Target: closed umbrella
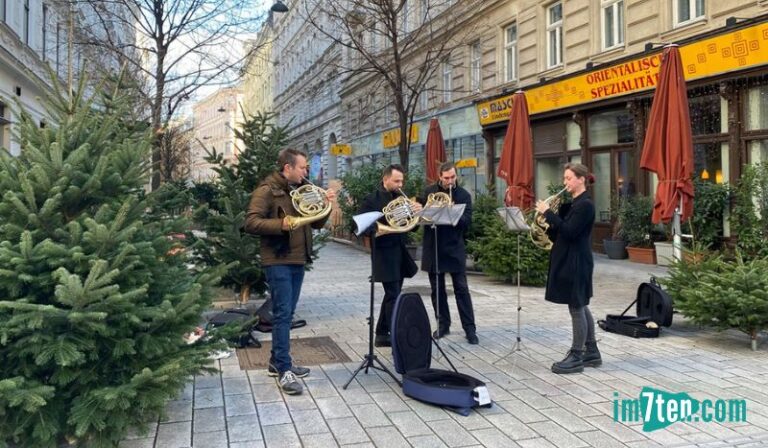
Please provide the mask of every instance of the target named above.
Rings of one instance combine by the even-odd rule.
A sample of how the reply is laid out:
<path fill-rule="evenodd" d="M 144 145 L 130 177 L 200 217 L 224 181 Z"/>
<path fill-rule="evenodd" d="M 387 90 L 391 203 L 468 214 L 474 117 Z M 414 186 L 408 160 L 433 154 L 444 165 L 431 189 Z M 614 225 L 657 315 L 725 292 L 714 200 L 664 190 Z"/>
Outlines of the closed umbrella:
<path fill-rule="evenodd" d="M 526 97 L 523 91 L 517 91 L 514 95 L 507 130 L 502 147 L 502 152 L 497 172 L 497 176 L 504 179 L 507 184 L 507 190 L 505 196 L 505 205 L 510 206 L 516 206 L 523 210 L 530 208 L 533 204 L 535 196 L 533 192 L 533 154 L 530 124 Z"/>
<path fill-rule="evenodd" d="M 426 141 L 425 161 L 427 182 L 430 183 L 437 182 L 439 175 L 439 165 L 446 161 L 446 154 L 445 145 L 438 119 L 432 117 L 429 128 Z"/>
<path fill-rule="evenodd" d="M 641 168 L 656 173 L 659 181 L 654 203 L 652 218 L 653 223 L 673 221 L 674 240 L 673 244 L 675 257 L 680 260 L 680 222 L 692 216 L 694 191 L 692 180 L 694 162 L 691 125 L 689 111 L 686 86 L 680 54 L 677 45 L 669 45 L 664 48 L 658 84 L 654 95 L 640 163 Z"/>

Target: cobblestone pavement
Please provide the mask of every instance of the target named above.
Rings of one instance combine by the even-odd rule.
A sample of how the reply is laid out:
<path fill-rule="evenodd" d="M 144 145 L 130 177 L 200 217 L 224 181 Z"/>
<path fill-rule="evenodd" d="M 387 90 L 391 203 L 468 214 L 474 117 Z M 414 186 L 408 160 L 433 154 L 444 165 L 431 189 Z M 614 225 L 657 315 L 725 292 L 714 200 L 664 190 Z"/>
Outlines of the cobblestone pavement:
<path fill-rule="evenodd" d="M 678 314 L 671 329 L 664 329 L 659 339 L 633 339 L 597 330 L 604 363 L 601 368 L 588 368 L 583 374 L 555 375 L 548 368 L 570 348 L 570 319 L 566 307 L 544 302 L 542 288 L 521 287 L 522 351 L 509 354 L 516 337 L 516 287 L 474 275 L 469 278 L 481 345 L 470 346 L 463 337 L 454 300 L 450 299 L 453 323 L 452 333 L 440 343 L 459 370 L 487 382 L 495 406 L 463 416 L 407 398 L 391 378 L 376 371 L 358 375 L 347 390 L 341 389 L 367 350 L 367 331 L 369 255 L 335 242 L 325 247 L 314 269 L 307 274 L 297 314 L 309 322 L 307 327 L 292 331 L 292 337 L 329 336 L 351 357 L 352 363 L 312 366 L 312 374 L 303 380 L 306 389 L 302 396 L 284 396 L 264 370 L 241 372 L 235 355 L 220 361 L 220 375 L 196 377 L 179 399 L 168 404 L 166 418 L 154 425 L 148 435 L 135 434 L 120 444 L 121 448 L 224 447 L 236 448 L 304 446 L 449 447 L 479 446 L 524 447 L 751 447 L 768 446 L 768 359 L 765 346 L 753 353 L 746 336 L 735 332 L 717 333 L 684 322 Z M 695 399 L 746 399 L 748 413 L 746 423 L 678 422 L 658 431 L 644 432 L 641 422 L 614 422 L 614 398 L 638 398 L 644 385 L 674 393 L 686 392 Z M 591 308 L 595 317 L 620 313 L 633 299 L 638 285 L 652 274 L 663 275 L 663 268 L 606 259 L 598 254 L 596 258 L 595 293 Z M 406 282 L 404 290 L 418 291 L 428 300 L 428 278 L 421 273 Z M 379 356 L 391 369 L 391 351 L 378 349 Z M 445 368 L 447 363 L 433 360 L 433 365 Z M 377 299 L 384 293 L 378 284 Z"/>

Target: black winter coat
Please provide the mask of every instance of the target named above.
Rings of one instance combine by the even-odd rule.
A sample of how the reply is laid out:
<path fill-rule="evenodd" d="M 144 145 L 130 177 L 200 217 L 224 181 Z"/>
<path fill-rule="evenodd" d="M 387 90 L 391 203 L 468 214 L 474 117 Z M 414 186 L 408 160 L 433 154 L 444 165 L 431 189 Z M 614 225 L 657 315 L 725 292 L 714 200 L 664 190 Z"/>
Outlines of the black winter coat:
<path fill-rule="evenodd" d="M 372 257 L 374 282 L 392 282 L 412 277 L 418 272 L 418 268 L 406 249 L 407 232 L 389 234 L 373 238 L 372 244 L 375 244 L 375 261 Z M 400 194 L 386 191 L 382 184 L 378 189 L 365 198 L 357 213 L 363 213 L 381 210 Z M 375 225 L 365 234 L 371 238 L 375 229 Z M 379 222 L 386 224 L 386 220 L 382 217 Z"/>
<path fill-rule="evenodd" d="M 437 271 L 444 273 L 464 272 L 466 268 L 466 259 L 465 236 L 471 224 L 472 210 L 472 202 L 471 195 L 463 187 L 458 186 L 452 189 L 452 196 L 454 204 L 465 204 L 465 208 L 455 227 L 443 225 L 436 226 L 437 232 L 437 252 L 438 256 Z M 431 226 L 423 226 L 422 270 L 435 273 L 435 232 Z M 420 199 L 421 205 L 425 204 L 430 193 L 440 192 L 449 193 L 449 189 L 444 189 L 437 183 L 427 187 Z"/>
<path fill-rule="evenodd" d="M 549 210 L 543 215 L 550 226 L 547 232 L 553 242 L 553 246 L 550 254 L 550 262 L 545 295 L 546 300 L 551 302 L 571 305 L 577 307 L 588 305 L 593 294 L 592 276 L 594 263 L 591 249 L 592 231 L 595 215 L 594 205 L 588 193 L 584 192 L 573 200 L 572 204 L 565 204 L 561 206 L 557 214 Z"/>

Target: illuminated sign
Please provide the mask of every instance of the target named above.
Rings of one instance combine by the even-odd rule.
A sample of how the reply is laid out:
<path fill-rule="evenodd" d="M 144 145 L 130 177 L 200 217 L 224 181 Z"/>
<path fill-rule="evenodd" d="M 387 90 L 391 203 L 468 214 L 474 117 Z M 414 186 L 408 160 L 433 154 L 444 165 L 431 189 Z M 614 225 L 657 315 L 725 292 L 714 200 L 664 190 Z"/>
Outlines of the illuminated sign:
<path fill-rule="evenodd" d="M 477 158 L 472 157 L 474 158 L 468 158 L 462 159 L 458 161 L 454 164 L 457 169 L 464 168 L 474 168 L 478 166 L 478 162 Z"/>
<path fill-rule="evenodd" d="M 330 148 L 330 154 L 338 156 L 338 155 L 342 155 L 349 156 L 352 154 L 351 146 L 347 144 L 332 144 Z"/>
<path fill-rule="evenodd" d="M 662 54 L 658 52 L 627 61 L 599 68 L 595 70 L 525 91 L 530 115 L 610 98 L 618 97 L 655 88 L 658 78 Z M 686 81 L 693 80 L 768 63 L 768 22 L 680 46 L 681 57 Z M 512 94 L 480 103 L 476 106 L 480 122 L 483 126 L 508 120 L 512 104 Z"/>

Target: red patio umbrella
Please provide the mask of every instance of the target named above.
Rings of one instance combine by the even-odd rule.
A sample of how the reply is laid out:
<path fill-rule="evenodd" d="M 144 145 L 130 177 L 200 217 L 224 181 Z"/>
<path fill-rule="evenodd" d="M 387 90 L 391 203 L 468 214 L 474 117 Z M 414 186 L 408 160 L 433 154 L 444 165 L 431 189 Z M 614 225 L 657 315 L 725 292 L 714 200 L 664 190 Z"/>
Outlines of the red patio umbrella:
<path fill-rule="evenodd" d="M 512 107 L 507 130 L 502 147 L 502 152 L 496 176 L 503 178 L 507 184 L 507 190 L 505 196 L 505 205 L 510 206 L 516 206 L 524 210 L 530 208 L 533 204 L 535 197 L 533 193 L 533 157 L 531 131 L 526 97 L 523 91 L 517 91 L 513 96 Z"/>
<path fill-rule="evenodd" d="M 659 182 L 655 198 L 652 217 L 653 223 L 668 222 L 674 218 L 684 221 L 692 215 L 694 191 L 692 180 L 694 164 L 691 126 L 686 86 L 680 54 L 677 45 L 669 45 L 664 49 L 657 88 L 653 98 L 649 122 L 645 137 L 640 167 L 657 174 Z M 676 221 L 675 231 L 679 234 L 679 221 Z M 676 217 L 675 209 L 679 207 L 680 210 Z"/>
<path fill-rule="evenodd" d="M 446 161 L 446 154 L 445 145 L 438 119 L 432 118 L 430 123 L 425 146 L 426 146 L 425 157 L 426 173 L 427 183 L 437 182 L 439 175 L 439 165 Z"/>

